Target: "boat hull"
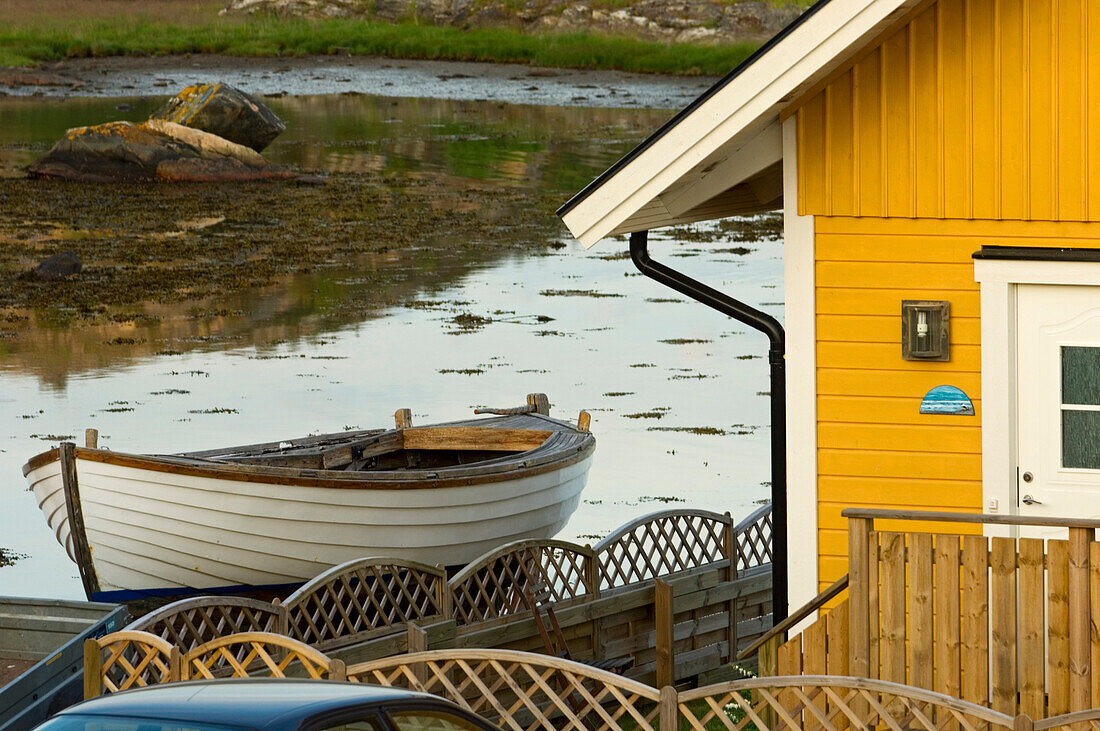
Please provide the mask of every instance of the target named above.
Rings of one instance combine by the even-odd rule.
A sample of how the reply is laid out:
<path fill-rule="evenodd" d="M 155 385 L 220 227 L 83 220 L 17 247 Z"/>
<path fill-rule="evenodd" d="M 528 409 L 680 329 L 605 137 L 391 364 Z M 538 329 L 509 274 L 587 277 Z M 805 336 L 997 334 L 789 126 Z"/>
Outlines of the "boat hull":
<path fill-rule="evenodd" d="M 293 586 L 343 561 L 369 556 L 399 557 L 431 564 L 460 565 L 510 540 L 550 538 L 563 527 L 579 503 L 594 450 L 589 449 L 558 466 L 548 465 L 537 471 L 518 470 L 515 478 L 437 486 L 382 489 L 344 484 L 328 487 L 321 478 L 302 485 L 204 475 L 200 469 L 177 474 L 154 462 L 142 467 L 139 455 L 121 455 L 115 462 L 89 450 L 77 449 L 75 466 L 86 536 L 100 590 L 90 598 L 119 600 L 141 597 Z M 67 510 L 59 459 L 29 469 L 26 476 L 51 529 L 75 562 L 77 553 Z"/>

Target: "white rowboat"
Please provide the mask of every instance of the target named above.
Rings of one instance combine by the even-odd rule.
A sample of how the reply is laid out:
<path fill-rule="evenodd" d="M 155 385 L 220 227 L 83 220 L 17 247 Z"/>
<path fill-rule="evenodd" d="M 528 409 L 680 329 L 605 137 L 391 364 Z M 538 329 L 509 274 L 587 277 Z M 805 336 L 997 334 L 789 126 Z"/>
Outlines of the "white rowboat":
<path fill-rule="evenodd" d="M 346 432 L 273 443 L 171 455 L 140 455 L 64 444 L 29 459 L 23 471 L 52 530 L 79 568 L 89 599 L 118 601 L 153 596 L 285 590 L 347 560 L 369 556 L 399 557 L 431 564 L 461 565 L 510 540 L 551 538 L 563 527 L 579 503 L 596 444 L 583 411 L 579 426 L 548 417 L 544 398 L 528 412 L 414 428 L 406 410 L 399 411 L 396 429 Z"/>

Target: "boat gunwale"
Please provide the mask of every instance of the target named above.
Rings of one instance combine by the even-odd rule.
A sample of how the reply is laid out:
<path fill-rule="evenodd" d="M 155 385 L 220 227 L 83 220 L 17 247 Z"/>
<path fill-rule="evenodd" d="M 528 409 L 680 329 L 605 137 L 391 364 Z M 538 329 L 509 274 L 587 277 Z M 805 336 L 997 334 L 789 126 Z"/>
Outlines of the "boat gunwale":
<path fill-rule="evenodd" d="M 536 459 L 537 463 L 528 465 L 518 458 L 527 452 L 517 454 L 517 461 L 493 466 L 478 473 L 476 465 L 430 471 L 411 471 L 396 473 L 313 469 L 224 463 L 199 464 L 162 455 L 153 456 L 82 447 L 74 448 L 77 459 L 157 472 L 242 482 L 304 487 L 351 489 L 440 489 L 522 479 L 571 466 L 589 457 L 595 448 L 595 438 L 590 434 L 577 431 L 586 437 L 580 444 Z M 56 447 L 30 458 L 23 467 L 23 476 L 60 459 L 60 448 Z M 449 477 L 438 475 L 443 470 L 457 471 L 462 469 L 466 474 Z"/>

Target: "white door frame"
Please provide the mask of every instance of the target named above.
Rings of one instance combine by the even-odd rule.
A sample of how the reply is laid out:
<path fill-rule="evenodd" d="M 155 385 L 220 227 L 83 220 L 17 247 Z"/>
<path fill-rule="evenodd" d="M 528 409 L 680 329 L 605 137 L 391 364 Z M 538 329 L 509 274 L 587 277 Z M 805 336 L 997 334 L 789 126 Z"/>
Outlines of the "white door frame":
<path fill-rule="evenodd" d="M 975 279 L 980 285 L 981 331 L 981 380 L 983 512 L 990 513 L 995 503 L 999 514 L 1017 514 L 1017 421 L 1016 332 L 1017 328 L 1016 285 L 1035 284 L 1100 286 L 1100 261 L 1085 261 L 981 258 L 974 261 Z M 1015 530 L 1007 526 L 986 526 L 986 535 L 1013 535 Z M 1036 258 L 1043 257 L 1043 250 L 1035 249 Z"/>

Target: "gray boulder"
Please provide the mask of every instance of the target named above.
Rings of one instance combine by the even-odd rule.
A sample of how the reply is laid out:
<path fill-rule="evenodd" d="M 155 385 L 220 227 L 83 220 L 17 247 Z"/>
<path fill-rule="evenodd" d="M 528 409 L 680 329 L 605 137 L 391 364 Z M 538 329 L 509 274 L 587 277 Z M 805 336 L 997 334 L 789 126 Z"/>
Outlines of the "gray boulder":
<path fill-rule="evenodd" d="M 162 120 L 205 131 L 259 152 L 286 129 L 285 123 L 273 111 L 244 92 L 223 83 L 191 85 L 183 90 L 150 116 L 150 120 Z"/>

